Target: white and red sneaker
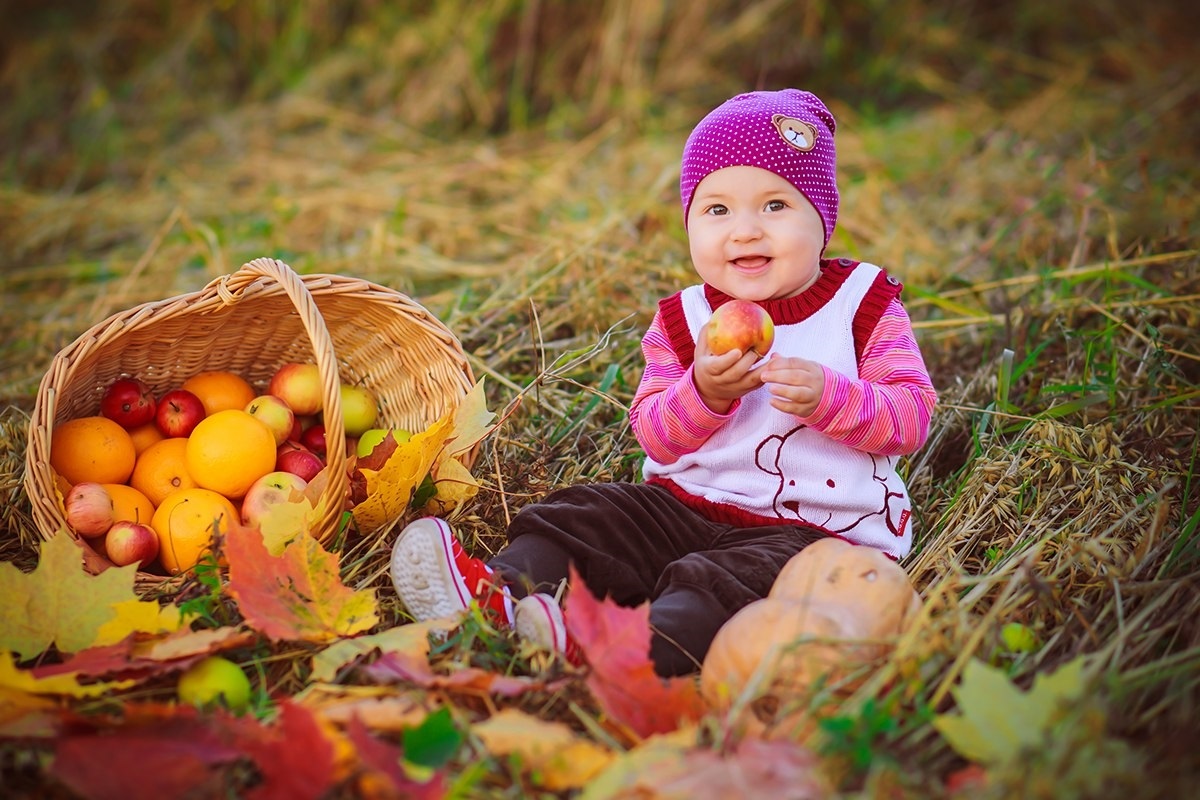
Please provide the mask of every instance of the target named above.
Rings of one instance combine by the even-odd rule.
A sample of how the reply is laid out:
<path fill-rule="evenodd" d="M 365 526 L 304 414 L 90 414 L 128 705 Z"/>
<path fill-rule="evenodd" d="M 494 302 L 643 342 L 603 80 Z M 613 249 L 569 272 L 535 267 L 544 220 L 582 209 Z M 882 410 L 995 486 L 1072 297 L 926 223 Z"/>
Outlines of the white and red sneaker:
<path fill-rule="evenodd" d="M 481 560 L 467 555 L 444 520 L 434 517 L 425 517 L 414 521 L 404 528 L 393 545 L 390 572 L 396 592 L 411 616 L 418 621 L 447 617 L 464 612 L 474 600 L 499 626 L 510 627 L 514 623 L 514 611 L 512 597 L 495 575 L 494 571 Z"/>
<path fill-rule="evenodd" d="M 541 648 L 563 656 L 569 663 L 578 666 L 584 663 L 582 651 L 567 631 L 562 611 L 555 597 L 546 593 L 534 593 L 516 602 L 514 610 L 514 628 L 519 638 L 534 644 Z"/>

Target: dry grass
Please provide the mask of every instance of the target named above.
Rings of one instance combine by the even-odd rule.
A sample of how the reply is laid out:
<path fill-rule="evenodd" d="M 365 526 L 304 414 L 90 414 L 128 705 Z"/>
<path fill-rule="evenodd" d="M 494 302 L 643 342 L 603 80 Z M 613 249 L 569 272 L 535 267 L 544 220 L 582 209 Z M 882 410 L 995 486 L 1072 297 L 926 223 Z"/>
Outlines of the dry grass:
<path fill-rule="evenodd" d="M 97 320 L 137 303 L 195 289 L 257 255 L 278 256 L 304 272 L 347 272 L 411 293 L 459 334 L 505 423 L 485 444 L 474 470 L 486 489 L 455 523 L 479 553 L 496 549 L 507 518 L 551 489 L 571 482 L 636 478 L 640 454 L 624 418 L 641 370 L 638 342 L 658 297 L 692 280 L 675 194 L 678 150 L 689 126 L 709 106 L 748 84 L 804 83 L 827 94 L 838 116 L 843 214 L 831 250 L 885 265 L 901 278 L 941 400 L 929 445 L 907 465 L 924 532 L 906 566 L 928 602 L 925 620 L 888 669 L 912 677 L 908 703 L 945 711 L 950 689 L 972 656 L 1004 664 L 1021 684 L 1083 653 L 1095 684 L 1093 714 L 1025 768 L 1058 776 L 1059 796 L 1088 796 L 1082 772 L 1108 776 L 1114 798 L 1138 769 L 1137 797 L 1178 797 L 1200 772 L 1193 750 L 1200 699 L 1200 571 L 1197 419 L 1200 415 L 1200 259 L 1193 230 L 1200 95 L 1188 63 L 1193 37 L 1163 10 L 1127 25 L 1115 5 L 1100 4 L 1095 30 L 1052 36 L 1073 10 L 1039 21 L 1031 6 L 989 40 L 984 19 L 954 24 L 953 4 L 899 3 L 880 27 L 820 2 L 801 12 L 779 3 L 731 4 L 602 3 L 585 13 L 539 3 L 445 4 L 408 26 L 375 3 L 359 3 L 350 18 L 376 18 L 377 28 L 358 27 L 326 3 L 291 18 L 250 2 L 223 13 L 199 3 L 162 20 L 135 2 L 142 25 L 111 20 L 17 47 L 0 80 L 11 153 L 0 192 L 0 257 L 4 258 L 0 403 L 0 555 L 27 567 L 37 540 L 20 484 L 27 414 L 50 356 Z M 910 724 L 873 742 L 878 754 L 902 757 L 907 779 L 885 759 L 847 783 L 868 794 L 890 785 L 926 797 L 956 759 L 929 725 Z M 56 63 L 70 43 L 72 90 L 58 88 L 69 124 L 54 132 L 16 77 Z M 239 32 L 240 55 L 265 57 L 257 74 L 236 59 L 215 61 L 207 92 L 179 93 L 185 71 L 221 47 L 217 21 Z M 386 593 L 386 535 L 347 550 L 352 580 Z M 1015 658 L 997 645 L 1000 624 L 1025 621 L 1046 643 L 1036 654 Z M 874 60 L 855 60 L 829 42 L 841 30 L 877 45 Z M 1131 743 L 1141 762 L 1096 756 L 1116 740 Z M 125 41 L 129 63 L 111 65 L 97 48 Z M 800 46 L 788 47 L 776 30 L 805 31 Z"/>

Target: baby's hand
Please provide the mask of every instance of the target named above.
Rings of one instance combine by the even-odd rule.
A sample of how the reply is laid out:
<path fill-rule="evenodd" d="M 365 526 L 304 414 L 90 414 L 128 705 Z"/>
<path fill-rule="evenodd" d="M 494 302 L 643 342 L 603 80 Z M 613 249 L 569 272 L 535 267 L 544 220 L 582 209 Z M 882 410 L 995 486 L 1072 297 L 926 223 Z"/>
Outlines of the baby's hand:
<path fill-rule="evenodd" d="M 794 357 L 784 357 L 772 354 L 765 365 L 757 370 L 772 396 L 769 403 L 776 409 L 803 417 L 809 416 L 814 413 L 820 401 L 824 387 L 824 372 L 821 364 L 806 359 Z"/>
<path fill-rule="evenodd" d="M 693 365 L 693 377 L 701 398 L 710 409 L 717 413 L 726 413 L 734 401 L 762 385 L 763 381 L 759 374 L 760 370 L 751 370 L 752 366 L 760 359 L 754 351 L 741 352 L 735 349 L 719 355 L 713 354 L 707 344 L 706 325 L 700 332 L 697 341 Z"/>

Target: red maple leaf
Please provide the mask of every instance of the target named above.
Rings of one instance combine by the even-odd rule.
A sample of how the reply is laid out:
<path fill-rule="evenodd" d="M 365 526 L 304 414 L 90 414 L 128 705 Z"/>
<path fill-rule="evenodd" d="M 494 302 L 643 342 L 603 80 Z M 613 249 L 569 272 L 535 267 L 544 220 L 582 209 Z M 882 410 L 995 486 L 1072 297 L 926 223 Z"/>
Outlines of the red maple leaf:
<path fill-rule="evenodd" d="M 570 573 L 570 585 L 577 588 L 567 598 L 564 615 L 569 633 L 583 651 L 591 668 L 586 680 L 590 690 L 606 713 L 641 737 L 676 730 L 682 723 L 697 720 L 706 708 L 693 678 L 663 679 L 656 674 L 649 655 L 651 637 L 648 602 L 633 608 L 621 607 L 609 599 L 597 600 L 572 566 Z"/>
<path fill-rule="evenodd" d="M 444 776 L 436 772 L 426 783 L 419 783 L 409 778 L 402 766 L 403 755 L 401 749 L 372 736 L 368 728 L 358 716 L 354 716 L 346 726 L 347 737 L 354 746 L 362 766 L 363 771 L 359 779 L 361 795 L 372 797 L 400 797 L 412 800 L 439 800 L 447 795 L 448 789 Z"/>
<path fill-rule="evenodd" d="M 292 701 L 283 701 L 278 706 L 279 715 L 274 726 L 261 728 L 258 736 L 247 737 L 241 742 L 246 752 L 254 760 L 262 774 L 263 782 L 246 795 L 257 800 L 313 800 L 325 796 L 334 782 L 335 770 L 334 746 L 322 731 L 312 712 Z"/>
<path fill-rule="evenodd" d="M 242 754 L 236 741 L 241 722 L 223 712 L 202 719 L 192 707 L 171 705 L 129 704 L 120 718 L 103 716 L 75 717 L 69 730 L 56 741 L 50 774 L 81 797 L 91 800 L 153 800 L 166 797 L 203 796 L 216 793 L 221 781 L 220 772 L 214 767 L 234 761 Z"/>

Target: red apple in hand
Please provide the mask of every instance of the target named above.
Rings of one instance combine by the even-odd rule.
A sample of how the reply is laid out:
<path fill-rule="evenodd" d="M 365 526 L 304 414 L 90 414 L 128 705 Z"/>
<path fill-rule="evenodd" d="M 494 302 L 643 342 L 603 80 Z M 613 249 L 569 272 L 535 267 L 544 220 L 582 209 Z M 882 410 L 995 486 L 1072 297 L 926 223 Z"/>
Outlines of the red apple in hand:
<path fill-rule="evenodd" d="M 707 341 L 710 350 L 717 355 L 736 349 L 744 353 L 752 350 L 760 356 L 766 356 L 774 341 L 774 325 L 768 313 L 757 303 L 735 299 L 726 302 L 713 312 L 707 327 Z"/>
<path fill-rule="evenodd" d="M 290 438 L 296 424 L 296 417 L 291 408 L 279 397 L 270 394 L 257 396 L 245 407 L 245 411 L 261 421 L 271 430 L 277 446 L 281 445 Z"/>
<path fill-rule="evenodd" d="M 244 496 L 241 509 L 241 520 L 243 524 L 255 527 L 259 526 L 263 518 L 272 507 L 281 503 L 296 502 L 305 498 L 306 480 L 295 473 L 280 470 L 268 473 L 253 483 Z"/>
<path fill-rule="evenodd" d="M 109 385 L 102 398 L 100 407 L 101 415 L 113 420 L 127 430 L 132 429 L 154 420 L 157 405 L 155 397 L 149 387 L 143 382 L 134 378 L 121 378 Z"/>
<path fill-rule="evenodd" d="M 148 525 L 126 520 L 118 520 L 110 527 L 103 541 L 105 554 L 116 565 L 123 566 L 137 562 L 140 568 L 144 568 L 157 558 L 160 545 L 156 531 Z"/>
<path fill-rule="evenodd" d="M 182 389 L 174 389 L 163 395 L 159 400 L 155 418 L 156 425 L 161 433 L 168 438 L 188 437 L 205 416 L 205 409 L 199 397 L 190 391 Z"/>
<path fill-rule="evenodd" d="M 280 367 L 273 375 L 268 385 L 267 393 L 279 397 L 298 415 L 311 415 L 321 410 L 323 406 L 322 386 L 319 371 L 315 364 L 287 363 Z"/>
<path fill-rule="evenodd" d="M 311 480 L 325 465 L 320 457 L 299 443 L 286 441 L 277 450 L 276 471 L 282 471 L 292 473 L 307 481 Z"/>

